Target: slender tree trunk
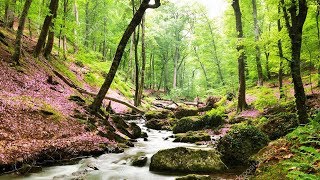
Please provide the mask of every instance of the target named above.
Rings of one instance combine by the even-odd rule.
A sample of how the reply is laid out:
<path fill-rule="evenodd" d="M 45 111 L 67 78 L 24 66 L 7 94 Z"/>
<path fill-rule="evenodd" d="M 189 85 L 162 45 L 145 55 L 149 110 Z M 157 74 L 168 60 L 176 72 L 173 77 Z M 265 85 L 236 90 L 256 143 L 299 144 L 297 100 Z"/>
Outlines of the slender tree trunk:
<path fill-rule="evenodd" d="M 138 106 L 138 101 L 139 85 L 139 65 L 138 48 L 139 41 L 140 37 L 139 39 L 140 33 L 140 29 L 138 26 L 135 42 L 134 40 L 135 48 L 135 89 L 136 87 L 135 91 L 134 104 L 136 106 Z"/>
<path fill-rule="evenodd" d="M 193 47 L 195 54 L 197 59 L 200 64 L 202 70 L 204 74 L 206 81 L 206 90 L 208 87 L 208 82 L 209 82 L 206 70 L 203 63 L 201 61 L 197 51 L 196 47 Z"/>
<path fill-rule="evenodd" d="M 247 108 L 246 99 L 246 91 L 245 72 L 245 57 L 244 46 L 241 41 L 242 40 L 244 36 L 243 35 L 241 13 L 239 2 L 239 0 L 234 0 L 232 4 L 233 7 L 236 20 L 236 28 L 238 36 L 238 43 L 237 50 L 240 54 L 238 58 L 238 68 L 239 84 L 238 103 L 238 111 L 241 111 Z"/>
<path fill-rule="evenodd" d="M 295 93 L 296 105 L 298 111 L 298 115 L 300 123 L 305 124 L 308 122 L 308 116 L 306 106 L 306 98 L 300 70 L 300 61 L 302 38 L 302 32 L 304 23 L 307 15 L 308 9 L 306 0 L 299 0 L 299 4 L 297 5 L 294 0 L 291 3 L 290 7 L 287 12 L 287 9 L 285 5 L 284 0 L 280 0 L 281 4 L 283 7 L 283 11 L 286 23 L 286 26 L 288 30 L 291 41 L 291 50 L 292 50 L 291 54 L 292 58 L 290 64 L 292 78 L 294 86 Z M 290 18 L 288 12 L 289 10 Z"/>
<path fill-rule="evenodd" d="M 15 10 L 16 4 L 16 0 L 5 0 L 5 11 L 4 20 L 6 27 L 10 28 L 11 29 L 12 29 L 14 24 Z"/>
<path fill-rule="evenodd" d="M 107 22 L 107 18 L 105 16 L 104 18 L 104 36 L 103 34 L 104 37 L 103 44 L 102 48 L 103 60 L 106 61 L 107 52 L 105 51 L 107 50 L 106 47 L 107 49 L 106 44 L 106 37 L 107 31 L 106 33 L 107 29 L 106 31 Z"/>
<path fill-rule="evenodd" d="M 317 6 L 316 21 L 317 30 L 318 44 L 318 48 L 320 52 L 320 30 L 319 23 L 320 7 L 320 0 L 317 0 Z M 318 87 L 320 87 L 320 61 L 319 63 L 320 56 L 318 56 Z"/>
<path fill-rule="evenodd" d="M 265 46 L 265 50 L 266 64 L 266 71 L 268 80 L 272 79 L 271 78 L 270 68 L 269 63 L 270 51 L 269 47 L 270 45 L 269 41 Z M 271 23 L 269 23 L 268 28 L 268 37 L 270 40 L 271 27 Z"/>
<path fill-rule="evenodd" d="M 51 28 L 50 28 L 48 37 L 46 45 L 44 52 L 44 57 L 48 60 L 53 48 L 55 35 L 54 34 L 55 25 L 54 25 L 53 21 L 57 16 L 57 11 L 59 3 L 57 3 L 56 9 L 53 10 L 52 18 L 51 23 Z"/>
<path fill-rule="evenodd" d="M 104 98 L 109 89 L 112 82 L 114 78 L 118 68 L 127 43 L 135 29 L 140 23 L 146 10 L 149 8 L 158 8 L 160 5 L 160 0 L 155 0 L 155 4 L 151 5 L 149 3 L 150 0 L 143 0 L 139 8 L 136 12 L 127 28 L 124 33 L 119 44 L 111 66 L 106 78 L 101 88 L 100 89 L 98 94 L 94 100 L 94 101 L 90 107 L 93 112 L 97 112 L 100 108 L 102 104 Z"/>
<path fill-rule="evenodd" d="M 77 27 L 80 25 L 79 20 L 79 16 L 77 4 L 76 0 L 74 2 L 73 11 L 74 9 L 74 16 L 76 24 L 76 27 L 74 29 L 74 36 L 75 40 L 73 41 L 75 41 L 74 46 L 74 53 L 77 53 L 79 49 L 78 44 L 79 43 L 78 39 L 77 35 L 78 37 Z"/>
<path fill-rule="evenodd" d="M 223 72 L 222 74 L 220 59 L 218 57 L 217 49 L 215 41 L 215 39 L 212 27 L 211 26 L 209 18 L 206 16 L 205 16 L 211 36 L 211 40 L 213 47 L 213 51 L 215 63 L 217 67 L 218 73 L 218 74 L 223 85 L 225 85 L 225 82 L 223 76 Z"/>
<path fill-rule="evenodd" d="M 67 39 L 65 31 L 66 33 L 66 21 L 68 14 L 67 15 L 68 11 L 68 6 L 69 2 L 68 0 L 64 0 L 63 5 L 64 3 L 63 12 L 63 31 L 64 29 L 63 33 L 64 31 L 63 36 L 63 56 L 66 61 L 67 58 Z"/>
<path fill-rule="evenodd" d="M 145 37 L 145 14 L 141 22 L 141 30 L 142 28 L 141 37 L 141 41 L 142 47 L 141 45 L 142 50 L 141 54 L 142 58 L 141 77 L 138 95 L 138 105 L 141 105 L 141 103 L 144 87 L 145 74 L 146 58 L 146 54 Z"/>
<path fill-rule="evenodd" d="M 255 46 L 256 54 L 256 63 L 258 75 L 258 86 L 263 86 L 263 76 L 262 72 L 261 57 L 261 53 L 260 48 L 258 44 L 260 37 L 260 29 L 258 24 L 257 11 L 257 7 L 256 0 L 252 0 L 253 9 L 254 27 L 255 40 L 256 44 Z"/>
<path fill-rule="evenodd" d="M 86 15 L 85 20 L 85 33 L 84 46 L 88 48 L 89 46 L 89 23 L 90 25 L 89 18 L 89 0 L 87 0 L 85 6 L 85 17 Z"/>
<path fill-rule="evenodd" d="M 55 14 L 56 13 L 59 2 L 59 0 L 51 0 L 49 7 L 50 13 L 51 14 L 47 15 L 44 21 L 41 32 L 38 39 L 37 44 L 34 51 L 34 56 L 35 58 L 39 57 L 41 51 L 44 46 L 47 36 L 49 29 L 50 26 L 53 18 L 53 14 Z"/>
<path fill-rule="evenodd" d="M 15 49 L 14 53 L 12 57 L 12 61 L 19 65 L 19 62 L 21 50 L 21 41 L 23 36 L 23 32 L 25 24 L 25 23 L 32 0 L 26 0 L 21 15 L 19 22 L 19 24 L 16 36 L 15 45 L 14 49 Z"/>
<path fill-rule="evenodd" d="M 31 20 L 32 19 L 28 18 L 28 25 L 29 35 L 32 40 L 33 35 L 32 32 L 31 24 Z"/>
<path fill-rule="evenodd" d="M 152 89 L 155 89 L 155 57 L 153 54 L 152 61 Z"/>
<path fill-rule="evenodd" d="M 177 73 L 178 63 L 180 54 L 179 50 L 180 51 L 178 47 L 175 48 L 174 61 L 174 68 L 173 83 L 173 89 L 176 89 L 177 87 Z"/>
<path fill-rule="evenodd" d="M 282 41 L 280 38 L 278 41 L 278 46 L 279 56 L 280 60 L 279 73 L 278 77 L 279 85 L 280 98 L 283 98 L 285 96 L 283 90 L 283 58 L 284 60 L 282 45 Z M 282 29 L 281 21 L 280 17 L 281 9 L 281 4 L 279 3 L 278 7 L 278 11 L 279 17 L 277 21 L 278 31 L 280 33 Z"/>

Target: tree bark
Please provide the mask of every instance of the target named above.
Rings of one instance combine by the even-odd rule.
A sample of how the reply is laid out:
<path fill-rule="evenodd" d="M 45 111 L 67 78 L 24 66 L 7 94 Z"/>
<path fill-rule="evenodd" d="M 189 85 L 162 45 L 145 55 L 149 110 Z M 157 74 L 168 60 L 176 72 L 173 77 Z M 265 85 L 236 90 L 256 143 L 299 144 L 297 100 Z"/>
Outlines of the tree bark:
<path fill-rule="evenodd" d="M 51 23 L 51 28 L 49 29 L 49 33 L 46 45 L 44 52 L 44 56 L 48 61 L 49 59 L 49 55 L 50 57 L 53 48 L 55 35 L 54 34 L 55 25 L 54 25 L 53 21 L 57 16 L 57 11 L 59 3 L 57 3 L 56 9 L 53 10 L 52 18 Z"/>
<path fill-rule="evenodd" d="M 12 29 L 14 24 L 15 10 L 16 4 L 16 0 L 5 0 L 5 13 L 4 18 L 5 26 L 11 29 Z"/>
<path fill-rule="evenodd" d="M 160 0 L 155 0 L 155 4 L 151 5 L 149 4 L 150 0 L 143 0 L 139 8 L 136 12 L 127 28 L 124 33 L 118 46 L 111 66 L 107 76 L 101 88 L 100 89 L 98 94 L 94 100 L 94 101 L 90 107 L 93 112 L 97 112 L 101 106 L 103 100 L 110 87 L 111 84 L 114 78 L 122 58 L 127 43 L 135 29 L 140 23 L 146 10 L 149 8 L 158 8 L 160 5 Z"/>
<path fill-rule="evenodd" d="M 232 4 L 232 8 L 233 7 L 236 20 L 236 28 L 238 36 L 238 40 L 237 51 L 239 52 L 238 63 L 238 69 L 239 83 L 238 102 L 238 111 L 241 111 L 247 108 L 246 97 L 245 90 L 246 92 L 245 72 L 245 57 L 244 46 L 241 42 L 244 36 L 243 35 L 242 23 L 240 6 L 239 4 L 239 0 L 234 0 Z"/>
<path fill-rule="evenodd" d="M 41 51 L 44 46 L 45 42 L 46 39 L 48 34 L 49 28 L 51 24 L 53 18 L 53 14 L 55 14 L 56 13 L 59 2 L 59 0 L 51 0 L 49 7 L 50 13 L 51 14 L 47 15 L 44 21 L 39 38 L 37 42 L 36 46 L 34 50 L 34 56 L 35 58 L 39 57 Z"/>
<path fill-rule="evenodd" d="M 317 32 L 318 44 L 318 48 L 320 52 L 320 29 L 319 24 L 320 8 L 320 0 L 317 0 L 317 9 L 316 20 Z M 320 57 L 318 57 L 318 85 L 316 86 L 320 87 L 320 64 L 319 59 Z"/>
<path fill-rule="evenodd" d="M 142 62 L 141 73 L 141 77 L 138 95 L 138 105 L 141 105 L 141 102 L 144 88 L 145 74 L 146 58 L 146 54 L 145 37 L 145 14 L 141 22 L 141 31 L 142 29 L 141 36 L 141 44 L 142 52 L 141 50 Z"/>
<path fill-rule="evenodd" d="M 284 0 L 280 0 L 281 4 L 283 7 L 283 11 L 287 29 L 288 29 L 290 40 L 291 38 L 291 63 L 290 61 L 291 74 L 294 86 L 295 94 L 295 98 L 298 115 L 300 123 L 305 124 L 308 122 L 308 116 L 306 106 L 306 98 L 300 70 L 300 61 L 302 38 L 302 32 L 304 23 L 307 15 L 308 9 L 306 0 L 299 0 L 297 5 L 295 0 L 291 0 L 291 4 L 288 10 L 285 5 Z M 290 17 L 288 16 L 290 12 Z"/>
<path fill-rule="evenodd" d="M 79 21 L 79 17 L 78 8 L 76 0 L 74 2 L 73 11 L 74 9 L 74 18 L 76 19 L 74 19 L 76 23 L 76 26 L 79 26 L 80 25 Z M 73 43 L 74 47 L 74 53 L 77 53 L 79 49 L 78 44 L 78 39 L 77 35 L 78 37 L 77 27 L 74 28 L 74 33 L 75 43 Z"/>
<path fill-rule="evenodd" d="M 12 57 L 12 61 L 19 65 L 19 62 L 21 50 L 21 41 L 23 36 L 23 32 L 25 24 L 25 23 L 32 0 L 26 0 L 21 15 L 19 22 L 19 24 L 16 36 L 15 45 L 14 49 L 15 49 L 14 53 Z"/>
<path fill-rule="evenodd" d="M 85 17 L 86 15 L 85 20 L 85 33 L 84 46 L 88 48 L 89 44 L 89 0 L 87 0 L 85 6 Z"/>
<path fill-rule="evenodd" d="M 196 47 L 193 47 L 195 54 L 197 59 L 200 64 L 202 70 L 204 74 L 206 81 L 206 91 L 208 87 L 208 82 L 209 82 L 206 70 L 203 63 L 201 61 L 197 51 Z"/>
<path fill-rule="evenodd" d="M 282 41 L 280 38 L 278 41 L 278 48 L 280 61 L 278 77 L 279 85 L 280 98 L 283 98 L 285 96 L 283 90 L 283 58 L 284 60 L 282 45 Z M 282 29 L 281 21 L 280 17 L 281 9 L 281 4 L 279 3 L 278 7 L 278 11 L 279 17 L 277 21 L 278 31 L 280 33 Z"/>
<path fill-rule="evenodd" d="M 257 7 L 256 0 L 252 0 L 253 9 L 254 27 L 255 40 L 256 46 L 255 44 L 256 56 L 256 63 L 258 75 L 258 86 L 263 86 L 263 76 L 262 72 L 261 57 L 261 53 L 260 48 L 258 44 L 260 37 L 260 29 L 258 24 L 257 11 Z"/>

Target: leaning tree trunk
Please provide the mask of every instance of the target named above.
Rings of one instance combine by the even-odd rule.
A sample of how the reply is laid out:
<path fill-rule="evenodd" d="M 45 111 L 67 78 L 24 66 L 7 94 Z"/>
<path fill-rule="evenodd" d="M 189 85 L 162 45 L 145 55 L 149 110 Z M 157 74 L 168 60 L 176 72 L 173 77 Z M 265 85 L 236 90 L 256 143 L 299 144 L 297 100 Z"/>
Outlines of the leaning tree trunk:
<path fill-rule="evenodd" d="M 14 53 L 12 57 L 12 61 L 19 65 L 19 61 L 21 50 L 21 40 L 23 36 L 23 32 L 25 24 L 25 23 L 32 0 L 26 0 L 26 1 L 23 8 L 19 22 L 19 24 L 16 36 L 15 45 L 14 49 L 15 49 Z"/>
<path fill-rule="evenodd" d="M 256 63 L 258 75 L 258 86 L 263 86 L 263 76 L 262 72 L 261 57 L 261 53 L 260 48 L 258 44 L 260 37 L 260 31 L 258 23 L 257 12 L 257 7 L 256 0 L 252 0 L 253 9 L 254 27 L 255 40 L 256 46 L 255 44 L 256 56 Z"/>
<path fill-rule="evenodd" d="M 41 51 L 45 43 L 45 41 L 47 37 L 48 33 L 53 17 L 53 16 L 56 12 L 58 7 L 59 1 L 60 0 L 51 0 L 49 7 L 50 13 L 51 14 L 47 15 L 44 21 L 39 38 L 37 42 L 36 46 L 34 50 L 34 56 L 35 58 L 39 57 Z"/>
<path fill-rule="evenodd" d="M 112 64 L 105 80 L 101 88 L 100 89 L 98 94 L 94 100 L 90 107 L 93 112 L 97 112 L 101 106 L 104 98 L 109 89 L 112 82 L 114 78 L 122 58 L 127 43 L 135 29 L 140 23 L 146 10 L 149 8 L 158 8 L 160 5 L 160 0 L 155 0 L 155 4 L 151 5 L 149 4 L 150 0 L 143 0 L 139 8 L 134 15 L 131 21 L 123 35 L 119 44 L 116 51 Z"/>
<path fill-rule="evenodd" d="M 283 7 L 283 11 L 287 28 L 289 33 L 289 36 L 291 40 L 291 51 L 292 49 L 290 65 L 291 70 L 291 74 L 294 86 L 295 94 L 296 106 L 300 123 L 304 124 L 308 122 L 308 116 L 306 106 L 306 98 L 300 70 L 300 61 L 302 38 L 302 32 L 304 23 L 307 15 L 308 9 L 306 0 L 299 0 L 298 8 L 294 0 L 292 1 L 288 11 L 285 5 L 284 0 L 280 0 L 281 4 Z M 289 15 L 290 12 L 290 17 Z"/>
<path fill-rule="evenodd" d="M 246 91 L 245 72 L 245 57 L 244 46 L 241 41 L 243 38 L 243 33 L 241 15 L 242 17 L 239 2 L 239 0 L 234 0 L 232 4 L 234 10 L 236 21 L 236 28 L 238 36 L 238 43 L 237 50 L 240 54 L 238 58 L 238 68 L 239 84 L 238 103 L 238 111 L 241 111 L 247 108 L 245 92 Z"/>
<path fill-rule="evenodd" d="M 44 50 L 44 56 L 48 61 L 49 59 L 49 57 L 52 51 L 54 43 L 54 36 L 55 38 L 54 32 L 55 26 L 52 20 L 51 22 L 51 28 L 50 28 L 48 37 L 45 49 Z M 57 16 L 57 11 L 59 3 L 58 3 L 56 7 L 53 12 L 52 17 L 54 20 Z"/>

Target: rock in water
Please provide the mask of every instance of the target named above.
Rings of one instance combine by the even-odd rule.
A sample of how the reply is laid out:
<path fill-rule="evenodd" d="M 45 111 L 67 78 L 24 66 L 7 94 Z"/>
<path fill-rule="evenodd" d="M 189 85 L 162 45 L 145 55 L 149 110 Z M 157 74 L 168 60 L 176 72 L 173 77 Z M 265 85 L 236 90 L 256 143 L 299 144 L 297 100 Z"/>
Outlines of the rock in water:
<path fill-rule="evenodd" d="M 226 168 L 220 158 L 219 152 L 215 150 L 207 150 L 193 149 L 182 147 L 177 148 L 162 150 L 153 155 L 151 159 L 150 171 L 171 172 L 189 172 L 193 173 L 204 172 L 215 172 L 223 170 Z"/>
<path fill-rule="evenodd" d="M 176 178 L 176 180 L 211 180 L 211 177 L 208 175 L 201 175 L 192 174 L 185 176 Z"/>
<path fill-rule="evenodd" d="M 147 159 L 149 159 L 145 156 L 141 156 L 136 158 L 132 161 L 132 166 L 142 167 L 147 163 Z"/>

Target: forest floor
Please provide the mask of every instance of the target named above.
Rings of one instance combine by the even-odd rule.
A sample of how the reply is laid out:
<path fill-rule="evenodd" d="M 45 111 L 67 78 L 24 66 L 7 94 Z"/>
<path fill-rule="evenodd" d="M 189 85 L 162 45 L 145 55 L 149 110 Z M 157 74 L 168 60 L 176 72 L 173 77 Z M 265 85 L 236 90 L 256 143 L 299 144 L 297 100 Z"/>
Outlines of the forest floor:
<path fill-rule="evenodd" d="M 34 59 L 32 55 L 32 49 L 36 42 L 24 35 L 23 42 L 21 66 L 15 66 L 10 63 L 14 33 L 10 31 L 0 27 L 0 32 L 5 35 L 5 41 L 8 45 L 0 42 L 0 162 L 2 171 L 14 170 L 11 165 L 15 164 L 18 168 L 21 164 L 36 161 L 47 163 L 51 161 L 69 159 L 74 157 L 92 154 L 100 154 L 115 147 L 116 143 L 104 137 L 97 135 L 97 132 L 91 132 L 87 130 L 85 125 L 72 116 L 77 112 L 85 112 L 84 107 L 78 102 L 70 100 L 70 96 L 81 96 L 76 90 L 70 87 L 60 79 L 54 75 L 53 70 L 57 70 L 51 64 L 42 57 L 38 59 Z M 128 111 L 127 107 L 118 103 L 112 103 L 113 112 L 124 113 Z M 96 88 L 90 86 L 83 82 L 80 75 L 78 81 L 83 83 L 84 88 L 91 92 L 97 92 Z M 122 95 L 111 89 L 109 96 L 114 98 L 126 100 Z M 70 70 L 81 72 L 78 67 L 70 65 Z M 53 82 L 50 83 L 49 76 L 53 76 Z"/>

